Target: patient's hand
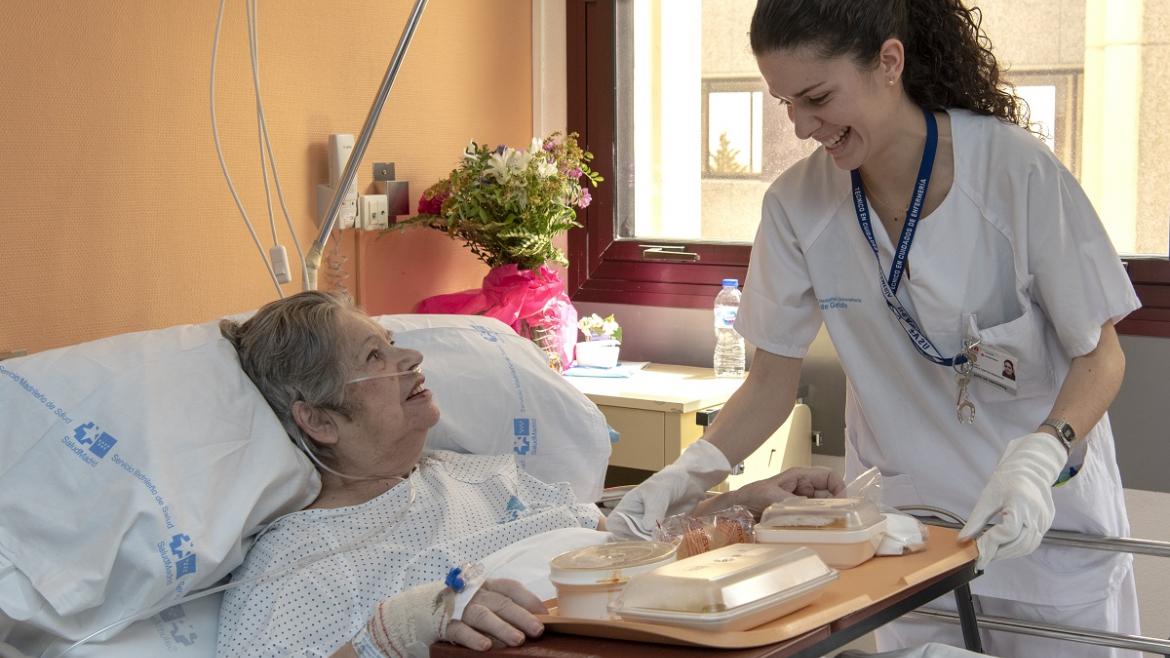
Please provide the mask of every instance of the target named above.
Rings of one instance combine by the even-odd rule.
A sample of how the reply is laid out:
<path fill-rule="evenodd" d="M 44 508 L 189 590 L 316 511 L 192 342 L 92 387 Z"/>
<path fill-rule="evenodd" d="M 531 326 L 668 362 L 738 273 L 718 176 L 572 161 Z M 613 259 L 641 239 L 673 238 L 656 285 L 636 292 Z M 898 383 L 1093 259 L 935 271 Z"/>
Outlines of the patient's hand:
<path fill-rule="evenodd" d="M 750 483 L 734 491 L 722 494 L 702 502 L 695 508 L 694 515 L 706 515 L 736 505 L 740 505 L 748 509 L 758 518 L 769 505 L 792 496 L 815 498 L 837 497 L 845 493 L 844 479 L 837 473 L 825 467 L 796 467 L 784 471 L 772 477 Z"/>
<path fill-rule="evenodd" d="M 490 649 L 496 641 L 508 646 L 519 646 L 527 637 L 538 637 L 545 628 L 534 615 L 547 613 L 547 609 L 537 597 L 518 582 L 510 579 L 487 579 L 465 608 L 461 620 L 453 620 L 448 624 L 443 639 L 473 649 L 483 651 Z"/>

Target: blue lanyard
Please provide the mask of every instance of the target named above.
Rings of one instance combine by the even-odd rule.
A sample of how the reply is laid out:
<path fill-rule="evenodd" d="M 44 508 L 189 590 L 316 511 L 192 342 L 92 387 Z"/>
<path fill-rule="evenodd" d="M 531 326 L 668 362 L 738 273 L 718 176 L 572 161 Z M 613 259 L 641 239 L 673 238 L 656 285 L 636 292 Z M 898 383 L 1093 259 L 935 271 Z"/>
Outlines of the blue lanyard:
<path fill-rule="evenodd" d="M 878 262 L 879 280 L 882 293 L 888 307 L 897 319 L 918 352 L 934 363 L 945 366 L 957 366 L 966 362 L 967 358 L 961 354 L 947 358 L 935 347 L 915 319 L 896 297 L 927 191 L 937 150 L 938 134 L 936 121 L 932 113 L 924 108 L 927 136 L 913 195 L 899 239 L 895 249 L 891 269 L 887 279 L 881 267 L 878 247 L 873 230 L 868 203 L 864 192 L 859 169 L 851 170 L 853 199 L 858 222 Z"/>

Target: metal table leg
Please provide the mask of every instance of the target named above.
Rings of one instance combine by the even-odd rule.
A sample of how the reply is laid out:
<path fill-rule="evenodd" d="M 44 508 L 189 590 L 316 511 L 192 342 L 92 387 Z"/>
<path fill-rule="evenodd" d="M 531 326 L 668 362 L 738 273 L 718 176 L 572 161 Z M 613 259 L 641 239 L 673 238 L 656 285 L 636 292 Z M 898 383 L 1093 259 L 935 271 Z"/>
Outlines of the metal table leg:
<path fill-rule="evenodd" d="M 981 638 L 979 634 L 978 625 L 969 584 L 964 584 L 954 589 L 954 595 L 966 650 L 983 653 Z"/>

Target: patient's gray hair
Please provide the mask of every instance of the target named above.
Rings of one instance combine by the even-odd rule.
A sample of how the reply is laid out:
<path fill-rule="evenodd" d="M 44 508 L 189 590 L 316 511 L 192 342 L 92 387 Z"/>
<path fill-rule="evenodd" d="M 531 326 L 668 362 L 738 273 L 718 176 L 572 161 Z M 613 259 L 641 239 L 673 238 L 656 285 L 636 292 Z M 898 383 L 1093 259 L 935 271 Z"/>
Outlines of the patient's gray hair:
<path fill-rule="evenodd" d="M 349 417 L 342 399 L 347 373 L 341 355 L 343 340 L 340 330 L 340 317 L 357 310 L 348 298 L 327 292 L 307 291 L 267 304 L 243 324 L 225 319 L 218 324 L 222 334 L 235 348 L 244 371 L 264 396 L 295 444 L 307 446 L 320 457 L 332 457 L 330 449 L 318 445 L 302 431 L 293 419 L 291 409 L 296 401 L 302 400 L 314 407 L 332 410 Z"/>

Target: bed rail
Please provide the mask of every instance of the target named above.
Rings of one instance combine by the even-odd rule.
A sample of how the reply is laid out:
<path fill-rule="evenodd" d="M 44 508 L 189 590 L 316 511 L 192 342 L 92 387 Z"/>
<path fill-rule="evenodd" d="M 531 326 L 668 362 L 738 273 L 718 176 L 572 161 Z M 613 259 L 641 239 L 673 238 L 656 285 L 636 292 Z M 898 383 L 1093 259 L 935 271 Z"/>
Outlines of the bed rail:
<path fill-rule="evenodd" d="M 1116 633 L 987 615 L 976 614 L 979 628 L 983 628 L 1053 639 L 1058 639 L 1099 646 L 1149 652 L 1170 658 L 1170 641 L 1151 637 Z M 1070 531 L 1050 530 L 1041 543 L 1093 550 L 1170 557 L 1170 542 L 1130 538 L 1099 536 Z M 958 613 L 921 608 L 906 615 L 907 618 L 931 619 L 958 624 L 960 620 Z M 925 524 L 951 528 L 961 528 L 962 524 L 933 517 L 918 517 Z"/>

